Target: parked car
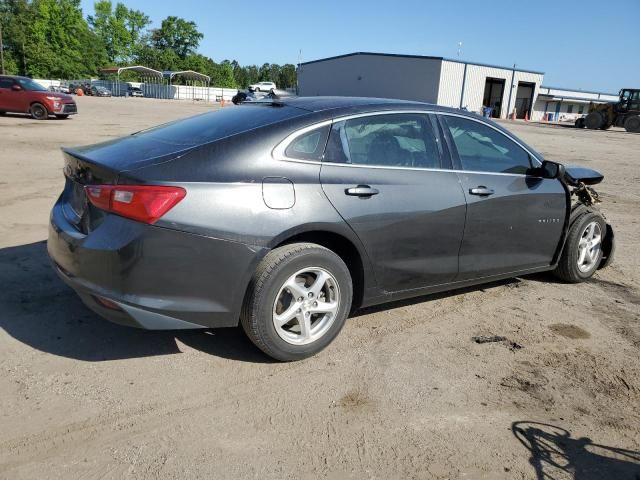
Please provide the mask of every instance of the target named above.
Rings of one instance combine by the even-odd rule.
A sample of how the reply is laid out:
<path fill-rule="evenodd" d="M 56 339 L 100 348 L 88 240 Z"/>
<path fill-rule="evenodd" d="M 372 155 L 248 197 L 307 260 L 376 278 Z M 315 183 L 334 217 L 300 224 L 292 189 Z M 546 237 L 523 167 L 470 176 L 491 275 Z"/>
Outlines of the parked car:
<path fill-rule="evenodd" d="M 78 90 L 81 90 L 83 95 L 91 95 L 91 85 L 87 83 L 70 83 L 69 86 L 69 90 L 70 94 L 77 94 Z"/>
<path fill-rule="evenodd" d="M 71 96 L 62 93 L 50 92 L 48 89 L 27 77 L 0 75 L 0 115 L 9 112 L 30 114 L 34 119 L 41 120 L 47 119 L 51 114 L 60 119 L 66 119 L 69 115 L 77 114 L 77 105 Z"/>
<path fill-rule="evenodd" d="M 250 90 L 245 91 L 238 91 L 232 98 L 232 102 L 236 105 L 245 102 L 250 102 L 259 100 L 265 97 L 265 95 L 258 95 L 254 92 Z"/>
<path fill-rule="evenodd" d="M 141 88 L 137 87 L 129 86 L 127 90 L 127 92 L 128 96 L 133 97 L 144 97 L 144 94 Z"/>
<path fill-rule="evenodd" d="M 595 207 L 597 197 L 591 186 L 603 178 L 592 170 L 568 167 L 549 161 L 506 129 L 473 113 L 415 102 L 363 98 L 315 97 L 254 102 L 193 117 L 100 144 L 64 150 L 66 185 L 51 214 L 48 251 L 57 272 L 96 313 L 116 322 L 148 329 L 232 327 L 240 322 L 251 340 L 271 357 L 285 361 L 301 359 L 322 350 L 337 336 L 351 310 L 366 306 L 547 270 L 568 282 L 582 282 L 610 263 L 614 252 L 614 231 Z"/>
<path fill-rule="evenodd" d="M 232 97 L 232 101 L 235 105 L 246 102 L 257 101 L 267 101 L 277 99 L 281 99 L 287 97 L 292 97 L 293 95 L 286 91 L 275 89 L 277 90 L 271 90 L 268 94 L 254 92 L 250 90 L 244 91 L 238 91 L 237 94 Z"/>
<path fill-rule="evenodd" d="M 61 83 L 60 85 L 53 85 L 49 86 L 48 90 L 52 92 L 64 93 L 68 94 L 70 93 L 69 88 L 66 84 Z"/>
<path fill-rule="evenodd" d="M 265 81 L 263 82 L 259 82 L 255 84 L 249 85 L 248 89 L 258 92 L 268 92 L 277 88 L 275 82 Z"/>
<path fill-rule="evenodd" d="M 112 96 L 112 92 L 108 89 L 102 86 L 92 86 L 90 90 L 91 91 L 91 95 L 101 97 L 110 97 Z"/>

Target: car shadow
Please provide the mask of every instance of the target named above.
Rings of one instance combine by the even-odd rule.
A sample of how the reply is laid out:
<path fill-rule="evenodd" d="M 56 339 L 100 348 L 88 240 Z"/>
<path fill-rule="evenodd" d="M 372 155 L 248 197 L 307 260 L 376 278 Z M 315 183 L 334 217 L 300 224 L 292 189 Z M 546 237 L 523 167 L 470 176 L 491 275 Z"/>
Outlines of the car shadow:
<path fill-rule="evenodd" d="M 519 421 L 512 424 L 512 433 L 530 452 L 529 461 L 535 472 L 536 480 L 547 480 L 571 478 L 575 480 L 598 480 L 605 479 L 628 480 L 640 480 L 640 452 L 595 443 L 587 437 L 572 438 L 570 432 L 563 428 L 554 425 L 525 421 Z"/>
<path fill-rule="evenodd" d="M 208 354 L 230 359 L 255 363 L 267 363 L 273 361 L 253 345 L 239 328 L 228 328 L 212 330 L 172 331 L 149 331 L 117 325 L 103 319 L 86 307 L 72 289 L 63 283 L 51 267 L 45 241 L 25 245 L 0 249 L 0 327 L 15 339 L 41 351 L 61 356 L 90 362 L 175 354 L 181 353 L 179 342 Z"/>

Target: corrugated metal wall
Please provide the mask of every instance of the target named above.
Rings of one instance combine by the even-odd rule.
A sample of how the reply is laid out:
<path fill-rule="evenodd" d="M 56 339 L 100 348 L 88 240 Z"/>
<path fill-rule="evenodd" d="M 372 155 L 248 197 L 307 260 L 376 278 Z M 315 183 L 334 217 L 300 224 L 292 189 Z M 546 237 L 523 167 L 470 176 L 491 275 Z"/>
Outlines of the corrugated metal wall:
<path fill-rule="evenodd" d="M 610 93 L 592 92 L 588 92 L 577 90 L 564 89 L 542 86 L 540 92 L 540 93 L 547 94 L 559 97 L 574 97 L 584 99 L 600 100 L 610 102 L 615 102 L 619 100 L 618 94 Z"/>
<path fill-rule="evenodd" d="M 443 61 L 442 63 L 437 104 L 455 108 L 460 108 L 461 104 L 461 95 L 463 83 L 465 65 L 457 62 Z"/>
<path fill-rule="evenodd" d="M 441 60 L 437 59 L 358 54 L 315 62 L 301 65 L 298 71 L 299 95 L 304 96 L 331 95 L 377 97 L 424 101 L 435 104 L 438 100 L 438 90 Z"/>
<path fill-rule="evenodd" d="M 487 78 L 504 79 L 504 88 L 502 97 L 500 117 L 504 118 L 513 110 L 516 100 L 518 84 L 524 82 L 535 84 L 534 95 L 534 102 L 537 97 L 539 88 L 543 79 L 543 74 L 533 73 L 503 68 L 467 64 L 466 79 L 464 73 L 465 63 L 446 60 L 442 64 L 438 104 L 454 107 L 465 107 L 471 111 L 481 112 L 483 105 L 483 99 Z M 508 105 L 511 85 L 513 85 L 510 102 Z M 461 90 L 464 82 L 464 93 L 461 100 Z"/>

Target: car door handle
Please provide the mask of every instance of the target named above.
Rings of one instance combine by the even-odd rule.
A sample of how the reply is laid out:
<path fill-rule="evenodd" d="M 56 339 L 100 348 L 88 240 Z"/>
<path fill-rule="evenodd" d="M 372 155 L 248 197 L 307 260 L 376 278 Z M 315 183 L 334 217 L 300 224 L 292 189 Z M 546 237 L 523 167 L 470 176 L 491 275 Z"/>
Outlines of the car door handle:
<path fill-rule="evenodd" d="M 484 196 L 488 196 L 494 194 L 494 190 L 481 185 L 475 188 L 471 188 L 469 189 L 469 193 L 473 195 Z"/>
<path fill-rule="evenodd" d="M 371 187 L 367 185 L 358 185 L 358 186 L 346 189 L 345 191 L 346 195 L 362 197 L 370 197 L 379 194 L 379 190 Z"/>

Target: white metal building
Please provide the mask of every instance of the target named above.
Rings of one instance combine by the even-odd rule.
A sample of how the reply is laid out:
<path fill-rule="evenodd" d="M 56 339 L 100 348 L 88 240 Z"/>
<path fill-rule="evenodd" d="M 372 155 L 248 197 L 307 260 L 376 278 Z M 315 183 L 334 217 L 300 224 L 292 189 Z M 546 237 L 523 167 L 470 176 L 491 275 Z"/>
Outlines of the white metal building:
<path fill-rule="evenodd" d="M 533 117 L 534 120 L 540 120 L 548 113 L 553 113 L 555 121 L 571 121 L 588 112 L 589 103 L 599 103 L 616 102 L 619 98 L 617 94 L 609 93 L 582 91 L 563 88 L 541 86 L 539 94 L 534 104 Z"/>
<path fill-rule="evenodd" d="M 578 114 L 580 104 L 588 105 L 589 101 L 611 101 L 611 94 L 574 91 L 542 87 L 544 73 L 535 71 L 470 62 L 440 57 L 357 52 L 303 63 L 298 68 L 298 95 L 307 96 L 328 95 L 382 97 L 421 101 L 479 112 L 485 107 L 493 108 L 493 117 L 506 118 L 515 110 L 517 118 L 541 119 L 546 112 L 570 115 L 574 112 Z"/>

